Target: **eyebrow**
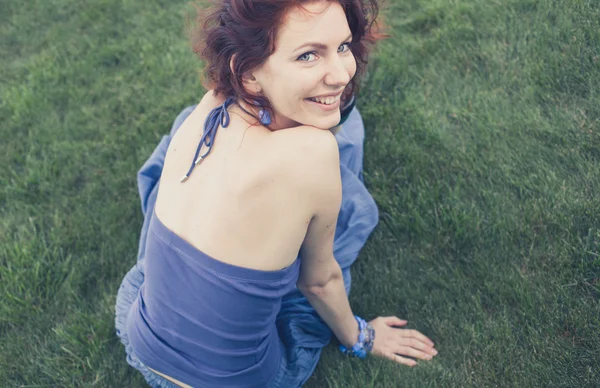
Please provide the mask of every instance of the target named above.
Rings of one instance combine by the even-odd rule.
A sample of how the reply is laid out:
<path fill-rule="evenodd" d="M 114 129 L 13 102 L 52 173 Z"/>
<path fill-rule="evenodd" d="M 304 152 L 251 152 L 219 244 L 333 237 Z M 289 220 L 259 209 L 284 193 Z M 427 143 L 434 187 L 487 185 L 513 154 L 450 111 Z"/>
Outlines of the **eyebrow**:
<path fill-rule="evenodd" d="M 308 42 L 306 43 L 305 43 L 293 50 L 293 52 L 299 51 L 303 48 L 308 47 L 312 47 L 316 48 L 320 50 L 325 50 L 327 49 L 327 45 L 321 43 L 315 42 Z M 352 34 L 350 34 L 344 41 L 344 42 L 352 39 Z"/>

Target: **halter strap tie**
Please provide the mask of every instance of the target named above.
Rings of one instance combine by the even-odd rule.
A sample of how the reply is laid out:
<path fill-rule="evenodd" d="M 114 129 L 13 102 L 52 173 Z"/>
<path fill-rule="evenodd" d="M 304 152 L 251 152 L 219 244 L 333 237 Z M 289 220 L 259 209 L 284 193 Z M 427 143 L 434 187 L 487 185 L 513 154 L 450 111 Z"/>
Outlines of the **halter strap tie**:
<path fill-rule="evenodd" d="M 230 119 L 229 113 L 227 109 L 235 100 L 229 96 L 222 105 L 215 108 L 210 112 L 205 121 L 203 131 L 204 131 L 194 156 L 194 161 L 187 172 L 180 181 L 182 183 L 187 181 L 195 166 L 202 162 L 209 154 L 212 148 L 217 129 L 221 126 L 225 128 L 229 125 Z M 204 154 L 198 157 L 203 143 L 208 148 Z"/>

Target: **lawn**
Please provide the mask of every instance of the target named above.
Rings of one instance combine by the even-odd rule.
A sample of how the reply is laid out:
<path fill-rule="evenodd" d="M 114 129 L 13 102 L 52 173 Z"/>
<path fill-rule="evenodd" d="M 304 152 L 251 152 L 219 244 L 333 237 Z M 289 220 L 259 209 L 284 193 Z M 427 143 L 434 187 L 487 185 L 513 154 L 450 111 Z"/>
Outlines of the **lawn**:
<path fill-rule="evenodd" d="M 600 387 L 600 26 L 600 1 L 588 0 L 388 0 L 384 13 L 391 37 L 376 49 L 357 102 L 366 124 L 365 181 L 380 208 L 380 221 L 353 269 L 352 306 L 363 317 L 395 314 L 433 339 L 440 355 L 411 369 L 373 358 L 363 361 L 346 358 L 332 346 L 328 346 L 308 387 Z M 186 0 L 0 0 L 0 387 L 144 387 L 142 376 L 126 364 L 122 347 L 114 332 L 114 301 L 120 281 L 135 261 L 141 218 L 135 174 L 181 109 L 196 102 L 204 92 L 198 80 L 201 65 L 188 46 L 184 18 L 193 9 Z"/>

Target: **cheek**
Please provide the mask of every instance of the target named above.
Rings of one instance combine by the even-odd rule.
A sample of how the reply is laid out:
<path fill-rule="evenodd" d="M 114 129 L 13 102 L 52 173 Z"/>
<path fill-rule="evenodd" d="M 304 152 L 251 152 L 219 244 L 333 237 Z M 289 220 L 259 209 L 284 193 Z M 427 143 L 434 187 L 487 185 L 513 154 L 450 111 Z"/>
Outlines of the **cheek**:
<path fill-rule="evenodd" d="M 322 76 L 320 72 L 315 70 L 302 69 L 294 68 L 291 72 L 287 72 L 283 78 L 281 84 L 281 89 L 287 99 L 291 104 L 295 104 L 299 100 L 303 100 L 307 97 L 315 93 L 318 88 Z"/>
<path fill-rule="evenodd" d="M 357 68 L 356 61 L 354 56 L 351 56 L 351 57 L 347 66 L 347 70 L 350 77 L 352 79 L 356 73 Z"/>
<path fill-rule="evenodd" d="M 267 98 L 276 100 L 281 98 L 281 94 L 285 92 L 286 76 L 289 72 L 284 63 L 276 57 L 272 56 L 268 60 L 263 67 L 260 77 L 261 84 L 263 91 Z"/>

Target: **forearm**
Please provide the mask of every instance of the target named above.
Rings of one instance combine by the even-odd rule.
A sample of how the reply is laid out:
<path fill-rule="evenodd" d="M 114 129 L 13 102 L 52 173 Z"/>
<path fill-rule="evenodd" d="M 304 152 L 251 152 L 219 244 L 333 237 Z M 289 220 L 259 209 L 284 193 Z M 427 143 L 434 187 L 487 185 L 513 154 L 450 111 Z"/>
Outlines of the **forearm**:
<path fill-rule="evenodd" d="M 342 273 L 338 266 L 337 270 L 327 283 L 323 286 L 319 287 L 299 287 L 299 289 L 315 309 L 321 318 L 326 322 L 340 342 L 347 347 L 352 347 L 358 339 L 359 331 L 358 324 L 353 314 L 345 291 Z"/>

